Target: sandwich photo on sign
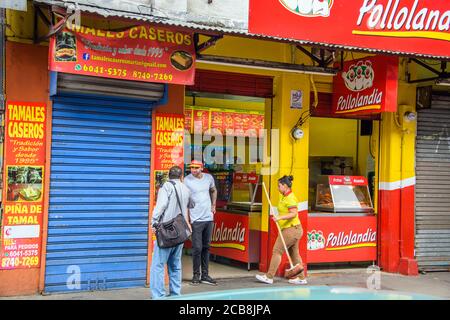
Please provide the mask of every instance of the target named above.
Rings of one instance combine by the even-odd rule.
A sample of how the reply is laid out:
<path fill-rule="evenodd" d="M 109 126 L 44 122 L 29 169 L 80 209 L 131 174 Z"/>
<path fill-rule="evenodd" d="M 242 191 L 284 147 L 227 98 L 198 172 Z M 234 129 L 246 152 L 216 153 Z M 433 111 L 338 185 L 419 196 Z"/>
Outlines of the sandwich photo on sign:
<path fill-rule="evenodd" d="M 76 37 L 72 33 L 68 32 L 63 32 L 56 36 L 55 53 L 55 61 L 77 61 L 76 50 Z"/>
<path fill-rule="evenodd" d="M 174 68 L 178 70 L 183 71 L 187 70 L 191 67 L 193 63 L 193 59 L 191 55 L 187 52 L 183 51 L 177 51 L 173 52 L 170 58 L 171 63 Z"/>

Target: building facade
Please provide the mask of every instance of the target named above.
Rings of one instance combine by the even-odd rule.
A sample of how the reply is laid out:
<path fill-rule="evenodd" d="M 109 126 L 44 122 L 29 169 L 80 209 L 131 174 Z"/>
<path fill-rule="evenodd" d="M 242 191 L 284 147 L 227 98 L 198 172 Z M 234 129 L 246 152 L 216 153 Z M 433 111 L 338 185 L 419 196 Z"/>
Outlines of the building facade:
<path fill-rule="evenodd" d="M 445 177 L 449 173 L 448 139 L 449 107 L 448 90 L 435 84 L 448 76 L 448 40 L 423 40 L 442 43 L 441 51 L 426 52 L 410 50 L 409 44 L 385 50 L 351 42 L 328 43 L 329 32 L 321 28 L 304 35 L 284 30 L 281 22 L 260 24 L 273 7 L 287 15 L 286 27 L 310 14 L 322 20 L 339 8 L 331 0 L 326 8 L 308 11 L 299 4 L 293 9 L 283 1 L 153 1 L 86 1 L 37 0 L 28 2 L 28 12 L 6 9 L 6 35 L 4 60 L 5 86 L 2 221 L 2 265 L 0 271 L 0 292 L 1 296 L 77 290 L 99 290 L 149 285 L 153 237 L 149 223 L 157 189 L 168 166 L 176 160 L 164 158 L 177 145 L 163 134 L 183 129 L 192 134 L 191 151 L 206 141 L 195 142 L 195 134 L 217 126 L 224 130 L 233 128 L 231 150 L 243 135 L 243 154 L 232 154 L 243 157 L 243 169 L 208 166 L 217 179 L 232 179 L 223 195 L 225 206 L 231 197 L 240 202 L 262 203 L 259 210 L 224 208 L 217 217 L 212 249 L 214 254 L 257 266 L 263 272 L 267 270 L 278 228 L 270 220 L 268 202 L 254 190 L 262 180 L 268 188 L 272 203 L 278 203 L 277 179 L 284 175 L 294 175 L 293 188 L 299 200 L 299 214 L 305 233 L 301 243 L 300 252 L 308 267 L 324 263 L 365 262 L 375 263 L 384 271 L 417 276 L 419 269 L 448 268 L 449 224 L 448 190 Z M 82 53 L 73 70 L 63 69 L 73 61 L 56 59 L 56 43 L 67 21 L 76 25 L 72 32 L 91 42 L 113 47 L 124 33 L 130 36 L 120 49 L 163 42 L 173 50 L 187 52 L 193 60 L 177 60 L 179 73 L 170 74 L 163 67 L 138 79 L 129 78 L 130 71 L 121 78 L 115 60 L 103 60 L 94 65 L 92 57 L 101 45 Z M 337 79 L 357 65 L 362 60 L 373 72 L 371 80 L 390 100 L 365 105 L 378 105 L 376 111 L 352 110 L 351 103 L 339 112 L 334 101 L 341 93 Z M 337 192 L 348 187 L 362 190 L 365 198 L 357 198 L 359 209 L 367 202 L 371 210 L 337 209 Z M 334 210 L 323 209 L 318 184 L 332 193 Z M 243 126 L 241 122 L 251 121 L 269 133 L 263 138 L 239 133 L 251 129 L 252 125 Z M 42 135 L 24 134 L 26 123 L 41 125 Z M 441 15 L 435 26 L 448 37 L 448 19 Z M 376 21 L 379 8 L 367 8 L 369 24 Z M 258 155 L 251 160 L 251 138 L 257 137 Z M 395 20 L 395 11 L 385 8 L 383 14 Z M 336 182 L 338 177 L 354 177 L 348 182 Z M 235 119 L 230 128 L 223 125 L 230 117 Z M 422 21 L 411 13 L 411 22 L 418 24 Z M 73 49 L 66 38 L 62 49 Z M 281 274 L 288 262 L 285 258 L 279 270 Z M 27 158 L 35 158 L 37 162 L 19 162 Z M 14 145 L 25 148 L 17 154 Z M 251 181 L 252 175 L 260 177 L 256 183 Z M 379 69 L 393 71 L 384 75 Z M 146 41 L 133 43 L 137 37 Z M 294 128 L 300 134 L 293 138 Z"/>

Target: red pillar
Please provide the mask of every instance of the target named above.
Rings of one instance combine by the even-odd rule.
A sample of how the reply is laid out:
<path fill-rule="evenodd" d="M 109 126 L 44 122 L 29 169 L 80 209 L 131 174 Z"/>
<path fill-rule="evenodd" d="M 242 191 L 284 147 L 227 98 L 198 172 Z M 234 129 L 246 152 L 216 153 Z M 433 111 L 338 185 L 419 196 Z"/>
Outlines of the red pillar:
<path fill-rule="evenodd" d="M 400 256 L 399 248 L 400 234 L 400 189 L 395 190 L 380 190 L 379 203 L 380 201 L 379 217 L 380 259 L 379 263 L 383 271 L 395 273 L 398 271 Z"/>
<path fill-rule="evenodd" d="M 415 222 L 414 199 L 414 185 L 406 187 L 394 189 L 380 190 L 379 231 L 380 259 L 379 263 L 381 268 L 386 272 L 399 273 L 406 275 L 418 275 L 418 266 L 414 256 L 415 238 Z"/>
<path fill-rule="evenodd" d="M 401 190 L 400 237 L 400 252 L 399 273 L 406 275 L 418 275 L 418 265 L 414 255 L 415 243 L 415 210 L 414 206 L 415 190 L 414 186 L 409 186 L 402 189 Z"/>

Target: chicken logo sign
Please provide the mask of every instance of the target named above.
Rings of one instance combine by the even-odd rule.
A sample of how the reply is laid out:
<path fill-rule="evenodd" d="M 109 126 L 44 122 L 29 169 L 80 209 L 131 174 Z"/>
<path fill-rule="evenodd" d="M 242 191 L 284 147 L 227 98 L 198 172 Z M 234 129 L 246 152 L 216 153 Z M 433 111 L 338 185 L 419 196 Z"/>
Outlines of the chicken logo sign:
<path fill-rule="evenodd" d="M 365 61 L 360 61 L 356 64 L 352 64 L 347 71 L 342 72 L 342 78 L 344 79 L 345 85 L 349 90 L 357 92 L 373 87 L 374 77 L 374 72 L 371 61 L 367 60 Z"/>
<path fill-rule="evenodd" d="M 308 17 L 329 17 L 331 9 L 333 5 L 334 0 L 279 0 L 281 4 L 282 4 L 290 11 L 301 16 Z"/>
<path fill-rule="evenodd" d="M 392 112 L 396 111 L 397 105 L 398 83 L 398 58 L 392 57 L 375 56 L 354 60 L 344 62 L 342 72 L 334 78 L 333 109 L 333 113 L 341 115 L 369 114 L 385 112 Z"/>
<path fill-rule="evenodd" d="M 324 249 L 325 247 L 325 239 L 322 231 L 319 231 L 313 230 L 309 232 L 307 232 L 307 250 L 317 250 Z"/>

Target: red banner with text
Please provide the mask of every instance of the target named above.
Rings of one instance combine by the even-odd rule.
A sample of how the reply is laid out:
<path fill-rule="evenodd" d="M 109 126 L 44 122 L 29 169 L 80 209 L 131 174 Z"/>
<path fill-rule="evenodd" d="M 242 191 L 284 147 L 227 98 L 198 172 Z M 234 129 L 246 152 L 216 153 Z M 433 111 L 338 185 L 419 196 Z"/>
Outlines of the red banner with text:
<path fill-rule="evenodd" d="M 394 112 L 397 110 L 398 90 L 398 59 L 394 57 L 375 56 L 344 62 L 343 71 L 337 74 L 334 78 L 334 88 L 332 104 L 334 114 L 343 116 L 350 115 L 362 115 L 386 112 Z"/>
<path fill-rule="evenodd" d="M 5 188 L 3 193 L 4 209 L 2 220 L 0 257 L 1 261 L 0 269 L 35 268 L 40 266 L 41 236 L 43 214 L 44 172 L 46 149 L 46 103 L 7 102 L 5 113 L 5 137 L 4 148 L 5 152 L 4 173 Z"/>
<path fill-rule="evenodd" d="M 377 242 L 377 219 L 375 215 L 370 216 L 340 217 L 308 217 L 307 246 L 308 253 L 307 256 L 308 263 L 342 262 L 359 261 L 375 261 L 377 258 L 377 252 L 376 248 Z"/>
<path fill-rule="evenodd" d="M 73 27 L 65 30 L 57 35 L 50 38 L 50 45 L 49 64 L 50 70 L 75 74 L 130 80 L 141 81 L 192 85 L 194 81 L 195 65 L 195 51 L 192 33 L 159 26 L 139 25 L 120 32 L 108 31 L 86 27 Z"/>
<path fill-rule="evenodd" d="M 249 15 L 249 32 L 255 34 L 352 47 L 443 57 L 450 57 L 450 10 L 448 0 L 348 0 L 344 1 L 326 0 L 250 0 Z"/>
<path fill-rule="evenodd" d="M 250 253 L 249 242 L 250 233 L 249 226 L 249 219 L 247 215 L 231 214 L 227 213 L 217 212 L 214 218 L 214 224 L 211 242 L 211 253 L 217 255 L 244 262 L 249 262 L 249 251 Z"/>
<path fill-rule="evenodd" d="M 155 202 L 158 190 L 168 179 L 168 174 L 169 170 L 172 166 L 177 165 L 183 168 L 184 160 L 184 116 L 183 114 L 174 114 L 156 113 L 154 119 L 155 133 L 154 153 L 152 156 L 154 162 Z"/>

